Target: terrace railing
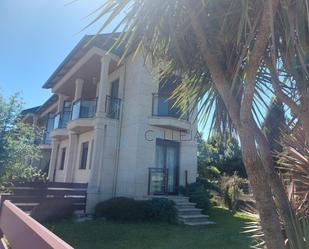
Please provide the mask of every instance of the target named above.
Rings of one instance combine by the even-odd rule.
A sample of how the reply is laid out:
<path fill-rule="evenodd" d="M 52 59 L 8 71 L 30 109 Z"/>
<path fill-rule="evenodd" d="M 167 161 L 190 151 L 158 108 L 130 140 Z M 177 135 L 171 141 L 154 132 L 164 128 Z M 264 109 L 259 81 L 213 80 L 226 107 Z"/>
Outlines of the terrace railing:
<path fill-rule="evenodd" d="M 115 119 L 119 119 L 120 114 L 121 100 L 122 99 L 117 98 L 107 95 L 106 98 L 105 107 L 105 111 L 108 118 Z"/>
<path fill-rule="evenodd" d="M 71 111 L 67 110 L 68 111 L 63 111 L 58 113 L 55 115 L 54 124 L 54 129 L 59 129 L 66 128 L 67 126 L 68 121 L 71 119 Z"/>
<path fill-rule="evenodd" d="M 148 195 L 162 195 L 167 193 L 167 189 L 168 171 L 164 168 L 149 168 L 148 179 Z"/>
<path fill-rule="evenodd" d="M 96 112 L 97 100 L 95 99 L 80 99 L 73 103 L 72 114 L 72 115 L 71 119 L 74 120 L 81 118 L 90 118 L 94 117 Z"/>

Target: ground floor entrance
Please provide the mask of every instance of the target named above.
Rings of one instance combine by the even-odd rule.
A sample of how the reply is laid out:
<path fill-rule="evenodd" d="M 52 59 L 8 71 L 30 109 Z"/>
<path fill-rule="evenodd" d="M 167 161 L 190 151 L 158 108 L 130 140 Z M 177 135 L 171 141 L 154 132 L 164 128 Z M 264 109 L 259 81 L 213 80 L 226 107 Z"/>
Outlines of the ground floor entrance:
<path fill-rule="evenodd" d="M 180 143 L 174 141 L 161 139 L 157 139 L 156 144 L 155 167 L 149 169 L 149 186 L 148 190 L 149 194 L 162 195 L 166 194 L 167 195 L 171 195 L 176 194 L 179 186 L 179 161 Z"/>

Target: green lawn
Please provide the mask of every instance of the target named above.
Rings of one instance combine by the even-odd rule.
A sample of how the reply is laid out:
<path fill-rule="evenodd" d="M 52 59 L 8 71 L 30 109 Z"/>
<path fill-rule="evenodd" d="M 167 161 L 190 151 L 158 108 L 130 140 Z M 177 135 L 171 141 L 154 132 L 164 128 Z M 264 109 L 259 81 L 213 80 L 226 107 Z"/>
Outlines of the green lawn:
<path fill-rule="evenodd" d="M 244 235 L 240 233 L 246 221 L 252 220 L 252 218 L 242 213 L 237 213 L 233 215 L 228 211 L 222 208 L 213 208 L 210 214 L 210 219 L 217 222 L 218 224 L 201 227 L 193 227 L 151 223 L 146 223 L 124 224 L 100 220 L 77 223 L 73 221 L 67 221 L 48 226 L 51 230 L 77 249 L 170 249 L 248 249 L 251 241 Z"/>

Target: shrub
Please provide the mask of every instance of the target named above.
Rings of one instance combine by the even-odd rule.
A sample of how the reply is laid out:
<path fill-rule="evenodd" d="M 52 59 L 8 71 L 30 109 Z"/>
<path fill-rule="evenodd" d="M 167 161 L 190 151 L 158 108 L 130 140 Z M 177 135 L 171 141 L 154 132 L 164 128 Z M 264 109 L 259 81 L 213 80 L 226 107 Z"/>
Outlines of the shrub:
<path fill-rule="evenodd" d="M 136 201 L 132 199 L 123 197 L 119 197 L 111 199 L 110 199 L 97 204 L 95 208 L 95 217 L 103 217 L 107 219 L 107 220 L 124 221 L 141 221 L 145 219 L 145 211 L 146 201 Z"/>
<path fill-rule="evenodd" d="M 122 197 L 117 197 L 100 203 L 96 205 L 95 212 L 95 218 L 103 217 L 109 220 L 119 221 L 124 222 L 149 221 L 161 221 L 170 223 L 174 223 L 176 220 L 176 210 L 173 202 L 163 198 L 155 198 L 149 201 L 138 201 L 133 199 Z"/>
<path fill-rule="evenodd" d="M 47 177 L 45 173 L 40 169 L 35 167 L 28 166 L 24 166 L 23 164 L 18 163 L 6 169 L 5 173 L 1 176 L 0 183 L 1 181 L 1 187 L 6 190 L 10 190 L 10 189 L 16 182 L 20 183 L 39 182 L 45 182 L 47 181 Z"/>
<path fill-rule="evenodd" d="M 223 176 L 221 179 L 221 186 L 225 205 L 226 205 L 228 209 L 234 212 L 239 209 L 238 208 L 239 204 L 238 204 L 241 194 L 242 196 L 242 191 L 240 187 L 243 180 L 240 178 L 235 174 L 232 176 Z"/>
<path fill-rule="evenodd" d="M 180 187 L 179 189 L 179 193 L 189 197 L 190 201 L 195 202 L 197 205 L 197 207 L 203 209 L 204 211 L 208 210 L 211 206 L 211 200 L 210 202 L 211 196 L 211 194 L 210 193 L 204 185 L 204 183 L 198 182 L 194 183 L 192 183 L 187 186 L 187 188 L 183 187 Z"/>
<path fill-rule="evenodd" d="M 65 199 L 60 201 L 58 200 L 52 199 L 43 202 L 34 208 L 32 210 L 30 214 L 32 218 L 33 218 L 39 222 L 42 223 L 60 221 L 58 220 L 66 219 L 72 217 L 74 211 L 73 206 L 73 204 L 71 200 L 67 200 Z"/>
<path fill-rule="evenodd" d="M 190 201 L 197 203 L 197 207 L 203 209 L 204 211 L 209 209 L 211 206 L 211 201 L 210 203 L 211 195 L 209 192 L 202 184 L 198 183 L 193 183 L 188 185 L 188 195 L 190 199 Z"/>
<path fill-rule="evenodd" d="M 221 189 L 219 185 L 216 183 L 208 180 L 204 178 L 200 178 L 198 177 L 196 181 L 199 184 L 203 185 L 205 189 L 209 190 L 213 190 L 219 193 L 221 193 Z"/>
<path fill-rule="evenodd" d="M 161 221 L 171 223 L 175 223 L 176 221 L 176 211 L 174 202 L 169 200 L 165 198 L 155 198 L 146 203 L 145 211 L 146 219 L 152 221 Z"/>

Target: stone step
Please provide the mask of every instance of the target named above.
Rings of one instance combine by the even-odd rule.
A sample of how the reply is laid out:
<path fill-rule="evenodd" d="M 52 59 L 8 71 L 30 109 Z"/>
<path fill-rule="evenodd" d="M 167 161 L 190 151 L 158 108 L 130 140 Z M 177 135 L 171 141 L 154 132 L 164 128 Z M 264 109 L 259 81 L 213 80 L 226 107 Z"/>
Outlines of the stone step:
<path fill-rule="evenodd" d="M 176 207 L 189 207 L 187 208 L 191 207 L 195 207 L 196 205 L 196 203 L 192 202 L 175 202 Z"/>
<path fill-rule="evenodd" d="M 202 210 L 203 209 L 193 208 L 182 208 L 180 209 L 176 207 L 177 209 L 178 215 L 197 215 L 201 214 Z"/>
<path fill-rule="evenodd" d="M 180 215 L 178 216 L 178 220 L 182 222 L 196 222 L 209 221 L 207 215 L 199 214 L 197 215 Z"/>
<path fill-rule="evenodd" d="M 211 221 L 194 221 L 192 222 L 183 222 L 183 224 L 191 226 L 198 226 L 211 225 L 216 224 L 215 222 Z"/>
<path fill-rule="evenodd" d="M 167 196 L 166 198 L 170 199 L 171 200 L 177 200 L 175 201 L 180 200 L 189 200 L 189 197 L 187 196 L 183 196 L 179 195 L 175 196 L 177 195 L 173 196 Z"/>

